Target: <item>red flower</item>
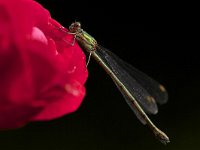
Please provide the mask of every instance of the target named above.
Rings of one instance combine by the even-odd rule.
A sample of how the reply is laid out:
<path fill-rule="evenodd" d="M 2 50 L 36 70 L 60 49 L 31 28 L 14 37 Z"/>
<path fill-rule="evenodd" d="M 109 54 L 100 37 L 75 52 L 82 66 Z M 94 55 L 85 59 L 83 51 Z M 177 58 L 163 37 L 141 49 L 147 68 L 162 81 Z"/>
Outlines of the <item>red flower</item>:
<path fill-rule="evenodd" d="M 72 36 L 58 30 L 51 25 L 53 24 L 59 27 L 61 25 L 51 18 L 49 12 L 36 2 L 31 0 L 0 0 L 0 84 L 0 128 L 3 129 L 14 128 L 22 126 L 31 121 L 46 120 L 57 118 L 77 110 L 82 101 L 85 94 L 84 84 L 87 78 L 87 71 L 85 61 L 85 56 L 77 43 L 73 46 L 63 41 L 63 38 L 73 38 Z"/>

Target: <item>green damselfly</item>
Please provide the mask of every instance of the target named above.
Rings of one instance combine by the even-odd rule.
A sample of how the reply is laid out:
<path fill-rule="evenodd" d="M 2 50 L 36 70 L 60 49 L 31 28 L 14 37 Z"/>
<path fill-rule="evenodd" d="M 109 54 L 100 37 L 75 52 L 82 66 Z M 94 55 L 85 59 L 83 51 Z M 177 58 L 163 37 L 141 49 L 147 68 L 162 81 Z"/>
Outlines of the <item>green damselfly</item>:
<path fill-rule="evenodd" d="M 74 34 L 74 41 L 70 44 L 73 46 L 75 40 L 77 40 L 80 46 L 88 52 L 97 62 L 110 76 L 124 97 L 127 103 L 140 121 L 144 124 L 148 125 L 155 135 L 161 142 L 165 144 L 169 142 L 169 139 L 166 134 L 156 127 L 146 114 L 146 113 L 153 114 L 157 114 L 158 110 L 156 102 L 163 104 L 167 102 L 168 96 L 167 92 L 163 86 L 156 81 L 151 78 L 122 60 L 110 51 L 99 45 L 96 40 L 81 28 L 80 22 L 75 22 L 70 25 L 68 32 L 64 27 L 58 27 L 54 25 L 53 26 L 61 31 L 66 32 L 66 34 Z M 69 43 L 68 41 L 65 42 Z"/>

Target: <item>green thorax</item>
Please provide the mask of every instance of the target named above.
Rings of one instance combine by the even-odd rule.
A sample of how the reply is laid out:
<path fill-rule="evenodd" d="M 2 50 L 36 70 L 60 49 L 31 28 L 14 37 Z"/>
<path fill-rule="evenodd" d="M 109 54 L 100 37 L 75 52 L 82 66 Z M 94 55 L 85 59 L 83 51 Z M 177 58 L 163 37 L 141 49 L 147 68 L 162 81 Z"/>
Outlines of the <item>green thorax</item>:
<path fill-rule="evenodd" d="M 95 39 L 90 35 L 86 32 L 82 30 L 80 33 L 76 34 L 76 38 L 81 47 L 82 47 L 87 50 L 87 52 L 91 53 L 90 52 L 95 50 L 97 45 L 97 43 Z"/>

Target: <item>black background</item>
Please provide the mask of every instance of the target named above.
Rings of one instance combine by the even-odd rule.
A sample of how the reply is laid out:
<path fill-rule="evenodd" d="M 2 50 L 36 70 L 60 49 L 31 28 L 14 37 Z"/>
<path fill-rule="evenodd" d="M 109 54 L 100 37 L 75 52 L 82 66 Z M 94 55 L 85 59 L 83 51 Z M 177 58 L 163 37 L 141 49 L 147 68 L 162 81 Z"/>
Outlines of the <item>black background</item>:
<path fill-rule="evenodd" d="M 89 77 L 86 84 L 87 94 L 81 106 L 77 112 L 55 120 L 47 122 L 37 122 L 31 123 L 24 127 L 16 130 L 0 132 L 0 149 L 41 150 L 124 150 L 140 149 L 169 150 L 198 149 L 200 140 L 199 136 L 200 132 L 199 101 L 200 79 L 199 67 L 200 63 L 198 54 L 200 46 L 199 27 L 195 22 L 199 20 L 195 16 L 196 12 L 190 11 L 186 8 L 172 12 L 172 8 L 163 10 L 161 15 L 162 6 L 160 6 L 161 10 L 157 11 L 151 6 L 148 10 L 142 5 L 141 9 L 135 4 L 125 2 L 82 1 L 52 1 L 40 1 L 41 4 L 51 12 L 52 17 L 67 27 L 76 20 L 81 22 L 83 29 L 90 33 L 100 44 L 109 49 L 122 58 L 134 66 L 160 82 L 166 87 L 169 93 L 169 103 L 160 107 L 159 112 L 156 116 L 150 116 L 156 125 L 166 132 L 170 138 L 171 142 L 166 147 L 159 143 L 149 129 L 141 124 L 129 108 L 121 95 L 109 77 L 93 59 L 88 66 L 89 73 Z"/>

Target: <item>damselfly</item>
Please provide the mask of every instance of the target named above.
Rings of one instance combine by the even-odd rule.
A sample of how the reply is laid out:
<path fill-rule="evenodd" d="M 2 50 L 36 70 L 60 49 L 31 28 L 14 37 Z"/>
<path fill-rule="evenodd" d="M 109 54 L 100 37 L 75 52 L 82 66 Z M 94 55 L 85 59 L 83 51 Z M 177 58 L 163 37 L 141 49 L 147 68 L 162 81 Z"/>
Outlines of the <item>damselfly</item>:
<path fill-rule="evenodd" d="M 148 125 L 155 135 L 161 142 L 165 144 L 169 142 L 169 139 L 166 134 L 156 127 L 146 114 L 146 113 L 153 114 L 157 114 L 158 110 L 156 102 L 163 104 L 167 102 L 168 96 L 167 92 L 163 86 L 156 81 L 149 77 L 143 73 L 122 60 L 110 51 L 99 45 L 96 40 L 81 28 L 80 22 L 75 22 L 70 25 L 68 32 L 64 27 L 58 27 L 52 24 L 53 26 L 61 31 L 66 32 L 66 34 L 74 34 L 74 40 L 77 40 L 80 46 L 88 52 L 110 76 L 124 97 L 127 103 L 140 121 L 144 124 Z M 73 46 L 74 41 L 70 44 Z"/>

